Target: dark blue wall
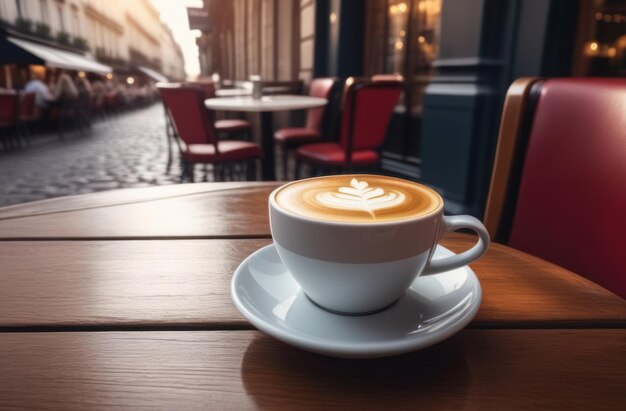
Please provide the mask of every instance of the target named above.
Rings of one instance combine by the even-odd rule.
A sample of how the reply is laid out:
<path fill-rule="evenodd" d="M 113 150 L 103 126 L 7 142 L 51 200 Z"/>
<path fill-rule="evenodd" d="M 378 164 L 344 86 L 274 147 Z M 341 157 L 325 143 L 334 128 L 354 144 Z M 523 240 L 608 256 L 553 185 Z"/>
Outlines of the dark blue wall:
<path fill-rule="evenodd" d="M 439 56 L 435 63 L 437 73 L 426 90 L 421 133 L 422 180 L 442 193 L 449 213 L 469 213 L 481 218 L 488 191 L 502 105 L 507 88 L 514 79 L 523 76 L 568 75 L 578 6 L 578 1 L 562 0 L 444 0 L 443 5 Z"/>
<path fill-rule="evenodd" d="M 315 77 L 328 76 L 334 76 L 342 78 L 361 75 L 363 71 L 364 24 L 365 2 L 361 0 L 317 0 L 316 5 L 316 35 L 314 73 Z M 330 13 L 335 13 L 337 19 L 334 23 L 330 22 Z"/>

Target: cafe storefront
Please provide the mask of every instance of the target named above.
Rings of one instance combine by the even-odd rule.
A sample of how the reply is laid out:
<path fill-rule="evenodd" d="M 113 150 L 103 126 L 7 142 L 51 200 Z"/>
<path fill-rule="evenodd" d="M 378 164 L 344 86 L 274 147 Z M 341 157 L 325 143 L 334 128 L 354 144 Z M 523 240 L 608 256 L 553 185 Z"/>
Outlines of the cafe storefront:
<path fill-rule="evenodd" d="M 385 172 L 422 181 L 438 189 L 444 195 L 449 212 L 481 215 L 486 197 L 495 149 L 501 108 L 506 91 L 514 79 L 526 76 L 626 76 L 626 2 L 615 0 L 370 0 L 364 2 L 353 0 L 317 0 L 316 5 L 316 44 L 314 76 L 372 75 L 379 73 L 400 74 L 406 79 L 406 88 L 392 120 L 383 153 L 382 167 Z"/>

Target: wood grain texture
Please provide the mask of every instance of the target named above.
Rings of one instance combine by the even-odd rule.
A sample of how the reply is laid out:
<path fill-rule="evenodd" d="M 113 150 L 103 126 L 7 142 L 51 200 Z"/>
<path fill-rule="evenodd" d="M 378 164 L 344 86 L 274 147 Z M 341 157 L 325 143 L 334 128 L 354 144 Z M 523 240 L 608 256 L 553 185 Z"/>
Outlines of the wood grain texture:
<path fill-rule="evenodd" d="M 141 196 L 135 196 L 136 201 L 116 205 L 120 200 L 118 191 L 110 192 L 113 199 L 101 198 L 92 202 L 86 201 L 84 207 L 74 204 L 75 210 L 0 220 L 0 239 L 91 239 L 172 238 L 205 238 L 234 236 L 255 237 L 269 237 L 267 198 L 276 185 L 272 184 L 233 189 L 218 190 L 167 197 L 173 186 L 161 187 L 161 197 L 157 197 L 158 189 L 151 193 L 147 200 L 140 200 Z M 103 204 L 110 200 L 110 205 Z M 37 211 L 29 209 L 33 214 Z"/>
<path fill-rule="evenodd" d="M 3 219 L 79 210 L 84 209 L 102 207 L 163 199 L 188 195 L 240 188 L 271 186 L 276 186 L 277 182 L 220 182 L 214 183 L 179 184 L 167 186 L 132 188 L 61 197 L 8 206 L 0 208 L 0 220 Z"/>
<path fill-rule="evenodd" d="M 626 300 L 590 281 L 559 266 L 501 244 L 492 243 L 487 254 L 470 265 L 480 279 L 483 290 L 483 299 L 477 319 L 481 319 L 481 326 L 497 325 L 493 322 L 508 323 L 515 327 L 532 326 L 613 326 L 626 327 Z M 462 234 L 453 234 L 443 238 L 441 244 L 458 253 L 468 249 L 475 243 L 474 237 Z"/>
<path fill-rule="evenodd" d="M 231 303 L 230 282 L 232 274 L 241 261 L 258 248 L 271 243 L 271 239 L 241 240 L 114 241 L 0 241 L 0 329 L 32 328 L 143 329 L 204 329 L 251 328 Z M 568 326 L 605 327 L 626 327 L 626 301 L 604 289 L 555 265 L 495 243 L 485 257 L 471 265 L 481 280 L 484 294 L 481 307 L 471 327 L 564 327 Z M 454 234 L 444 240 L 444 245 L 458 252 L 470 247 L 474 240 L 470 235 Z"/>
<path fill-rule="evenodd" d="M 626 400 L 626 330 L 465 330 L 443 343 L 422 351 L 394 358 L 374 360 L 342 360 L 323 357 L 298 350 L 254 331 L 204 332 L 0 333 L 0 408 L 45 409 L 84 409 L 156 407 L 162 409 L 538 409 L 621 409 Z"/>

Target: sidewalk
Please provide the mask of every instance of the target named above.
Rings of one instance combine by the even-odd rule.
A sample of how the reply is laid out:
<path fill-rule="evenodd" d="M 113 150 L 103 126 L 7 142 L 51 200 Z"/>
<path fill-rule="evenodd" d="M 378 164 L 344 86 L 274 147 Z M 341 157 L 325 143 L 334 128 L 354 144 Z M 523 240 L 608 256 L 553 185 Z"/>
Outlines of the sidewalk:
<path fill-rule="evenodd" d="M 165 174 L 167 155 L 163 109 L 161 104 L 154 104 L 147 108 L 119 115 L 109 120 L 97 120 L 88 133 L 69 132 L 63 141 L 58 140 L 55 135 L 33 137 L 34 145 L 12 153 L 0 153 L 0 206 L 20 203 L 48 198 L 122 188 L 172 184 L 178 182 L 180 173 L 176 155 L 170 175 Z"/>

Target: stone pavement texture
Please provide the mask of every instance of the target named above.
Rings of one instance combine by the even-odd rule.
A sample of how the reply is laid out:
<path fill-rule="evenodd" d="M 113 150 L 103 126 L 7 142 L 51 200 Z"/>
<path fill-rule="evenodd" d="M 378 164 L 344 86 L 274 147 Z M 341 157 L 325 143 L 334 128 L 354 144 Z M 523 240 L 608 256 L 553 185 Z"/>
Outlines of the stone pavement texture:
<path fill-rule="evenodd" d="M 167 149 L 165 134 L 165 121 L 161 104 L 157 103 L 149 107 L 121 114 L 106 120 L 96 120 L 87 132 L 74 131 L 67 133 L 63 141 L 59 140 L 56 135 L 33 136 L 33 146 L 9 153 L 0 152 L 0 206 L 9 205 L 48 198 L 122 188 L 162 185 L 178 183 L 180 170 L 176 154 L 170 175 L 166 175 Z"/>

